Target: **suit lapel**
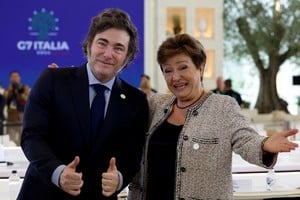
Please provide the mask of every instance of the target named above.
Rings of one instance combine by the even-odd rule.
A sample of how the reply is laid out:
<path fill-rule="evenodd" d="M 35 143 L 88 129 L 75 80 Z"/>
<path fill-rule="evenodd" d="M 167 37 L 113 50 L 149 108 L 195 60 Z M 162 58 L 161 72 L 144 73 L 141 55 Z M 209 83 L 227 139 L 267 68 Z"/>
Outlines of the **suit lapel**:
<path fill-rule="evenodd" d="M 86 69 L 86 65 L 83 65 L 74 70 L 73 73 L 74 80 L 71 81 L 70 86 L 74 108 L 76 112 L 78 121 L 81 129 L 80 133 L 82 134 L 82 138 L 86 141 L 86 146 L 90 146 L 89 144 L 90 140 L 89 136 L 90 130 L 90 119 L 89 98 L 89 86 L 87 73 Z"/>

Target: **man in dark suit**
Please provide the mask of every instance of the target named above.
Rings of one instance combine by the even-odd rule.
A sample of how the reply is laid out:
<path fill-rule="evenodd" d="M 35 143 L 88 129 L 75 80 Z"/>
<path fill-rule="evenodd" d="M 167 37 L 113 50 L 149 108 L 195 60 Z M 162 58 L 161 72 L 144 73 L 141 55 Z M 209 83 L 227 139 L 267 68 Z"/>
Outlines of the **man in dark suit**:
<path fill-rule="evenodd" d="M 127 13 L 118 9 L 106 9 L 92 20 L 89 31 L 83 44 L 83 50 L 87 58 L 87 63 L 79 67 L 45 69 L 33 87 L 26 105 L 24 116 L 24 128 L 22 134 L 21 146 L 30 163 L 26 173 L 18 199 L 31 200 L 49 200 L 58 199 L 69 200 L 73 199 L 88 200 L 117 199 L 117 195 L 131 180 L 134 174 L 138 171 L 141 157 L 144 138 L 147 129 L 148 117 L 148 106 L 146 97 L 143 92 L 131 86 L 118 77 L 118 73 L 126 67 L 128 63 L 135 58 L 138 48 L 138 39 L 137 31 Z M 106 86 L 105 93 L 104 117 L 95 134 L 92 131 L 92 118 L 91 113 L 93 101 L 96 94 L 93 84 L 100 84 Z"/>
<path fill-rule="evenodd" d="M 224 82 L 225 87 L 224 88 L 224 92 L 225 90 L 224 94 L 227 95 L 228 95 L 234 98 L 241 107 L 242 107 L 243 103 L 243 101 L 241 97 L 240 93 L 239 93 L 236 91 L 232 89 L 232 80 L 230 79 L 226 79 Z"/>

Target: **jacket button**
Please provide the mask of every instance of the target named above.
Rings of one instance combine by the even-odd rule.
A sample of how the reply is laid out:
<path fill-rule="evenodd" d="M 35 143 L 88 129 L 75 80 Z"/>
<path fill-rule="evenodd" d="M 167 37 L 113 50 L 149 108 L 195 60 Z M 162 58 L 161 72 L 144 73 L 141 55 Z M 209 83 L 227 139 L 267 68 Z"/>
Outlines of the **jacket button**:
<path fill-rule="evenodd" d="M 181 167 L 181 172 L 185 172 L 186 170 L 186 168 L 185 167 Z"/>
<path fill-rule="evenodd" d="M 198 115 L 198 111 L 194 110 L 192 113 L 193 116 L 197 116 Z"/>
<path fill-rule="evenodd" d="M 188 140 L 188 136 L 186 135 L 184 135 L 183 139 L 186 140 Z"/>

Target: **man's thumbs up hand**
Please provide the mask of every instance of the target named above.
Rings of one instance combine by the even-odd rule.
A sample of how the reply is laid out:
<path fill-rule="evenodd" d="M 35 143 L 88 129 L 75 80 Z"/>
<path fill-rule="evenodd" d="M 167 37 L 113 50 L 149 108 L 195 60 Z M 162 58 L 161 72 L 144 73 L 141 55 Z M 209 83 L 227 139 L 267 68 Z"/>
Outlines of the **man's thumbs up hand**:
<path fill-rule="evenodd" d="M 76 168 L 80 161 L 80 160 L 78 156 L 76 156 L 72 162 L 67 165 L 68 168 L 69 166 L 69 168 L 74 170 L 75 172 L 76 170 Z"/>
<path fill-rule="evenodd" d="M 76 168 L 78 165 L 80 161 L 80 157 L 76 156 L 73 161 L 66 166 L 62 172 L 60 176 L 60 186 L 62 190 L 74 196 L 80 195 L 82 184 L 83 186 L 82 173 L 80 173 L 76 172 Z"/>
<path fill-rule="evenodd" d="M 119 183 L 119 178 L 118 171 L 116 165 L 116 160 L 113 156 L 110 161 L 109 166 L 106 173 L 102 173 L 102 194 L 107 197 L 108 197 L 115 193 L 117 190 Z"/>

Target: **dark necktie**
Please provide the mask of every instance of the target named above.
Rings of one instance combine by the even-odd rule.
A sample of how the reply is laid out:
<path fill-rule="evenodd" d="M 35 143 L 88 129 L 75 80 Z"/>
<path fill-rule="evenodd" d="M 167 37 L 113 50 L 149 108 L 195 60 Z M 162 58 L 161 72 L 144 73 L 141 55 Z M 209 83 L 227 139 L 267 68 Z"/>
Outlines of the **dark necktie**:
<path fill-rule="evenodd" d="M 99 84 L 93 84 L 92 86 L 96 93 L 96 95 L 93 100 L 91 108 L 91 118 L 92 132 L 93 136 L 96 136 L 97 131 L 102 123 L 104 118 L 105 102 L 105 100 L 104 93 L 107 88 L 106 86 Z"/>

